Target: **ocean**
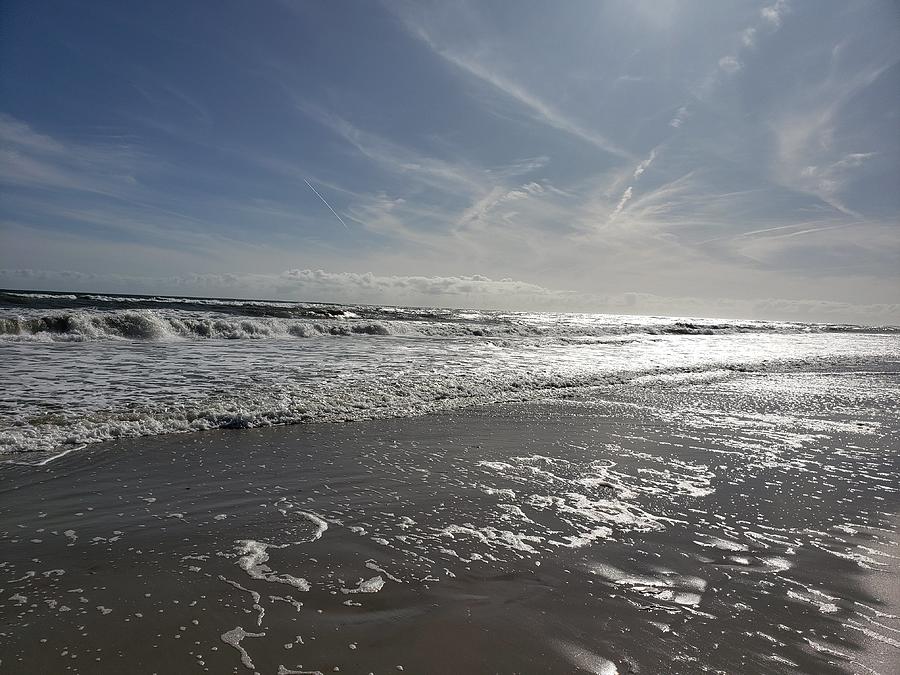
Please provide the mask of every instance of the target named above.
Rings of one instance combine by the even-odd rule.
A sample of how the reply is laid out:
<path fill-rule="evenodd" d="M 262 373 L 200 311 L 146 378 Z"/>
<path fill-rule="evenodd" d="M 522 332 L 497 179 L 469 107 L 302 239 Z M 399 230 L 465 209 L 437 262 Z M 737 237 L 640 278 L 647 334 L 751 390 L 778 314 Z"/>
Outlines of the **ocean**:
<path fill-rule="evenodd" d="M 595 673 L 893 673 L 900 658 L 900 336 L 898 328 L 713 319 L 538 313 L 211 299 L 6 291 L 0 294 L 0 551 L 0 672 L 147 673 Z"/>
<path fill-rule="evenodd" d="M 575 395 L 583 388 L 725 379 L 749 370 L 760 372 L 893 358 L 900 356 L 900 328 L 624 315 L 536 313 L 196 298 L 0 291 L 0 388 L 0 453 L 52 452 L 76 445 L 120 438 L 202 430 L 407 416 L 477 404 Z"/>

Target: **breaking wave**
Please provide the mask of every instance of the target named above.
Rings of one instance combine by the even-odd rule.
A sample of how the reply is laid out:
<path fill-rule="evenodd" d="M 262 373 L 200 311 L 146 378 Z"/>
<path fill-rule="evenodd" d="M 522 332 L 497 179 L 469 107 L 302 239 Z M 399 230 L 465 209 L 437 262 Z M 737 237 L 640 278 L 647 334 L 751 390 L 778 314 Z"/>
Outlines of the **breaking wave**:
<path fill-rule="evenodd" d="M 612 321 L 599 315 L 594 320 L 571 323 L 550 320 L 534 321 L 531 316 L 478 314 L 475 320 L 458 316 L 404 315 L 402 319 L 384 311 L 376 320 L 348 311 L 331 310 L 331 316 L 319 319 L 266 316 L 245 316 L 212 312 L 190 312 L 182 310 L 132 309 L 114 311 L 85 309 L 21 315 L 0 314 L 0 341 L 35 341 L 76 342 L 112 340 L 156 341 L 203 339 L 240 340 L 362 335 L 381 336 L 520 338 L 553 338 L 562 342 L 590 344 L 625 335 L 709 335 L 743 333 L 860 332 L 860 327 L 847 326 L 746 322 L 699 322 L 670 319 L 651 322 Z M 870 332 L 892 332 L 885 329 Z"/>
<path fill-rule="evenodd" d="M 274 318 L 242 318 L 199 316 L 195 317 L 167 315 L 149 310 L 135 310 L 105 313 L 77 312 L 53 314 L 31 318 L 0 318 L 0 339 L 56 341 L 133 340 L 160 341 L 178 339 L 228 339 L 305 338 L 323 335 L 389 335 L 389 329 L 381 323 L 356 322 L 326 323 Z"/>
<path fill-rule="evenodd" d="M 176 403 L 150 403 L 118 409 L 110 408 L 93 411 L 60 411 L 35 415 L 8 429 L 0 429 L 0 455 L 28 452 L 51 452 L 65 446 L 95 443 L 114 439 L 220 429 L 245 429 L 315 422 L 343 422 L 382 418 L 415 416 L 444 410 L 496 402 L 525 402 L 541 398 L 570 397 L 593 387 L 628 384 L 644 386 L 647 373 L 592 373 L 566 374 L 542 372 L 520 373 L 513 371 L 504 373 L 463 371 L 438 377 L 413 377 L 408 380 L 384 381 L 373 379 L 338 381 L 321 387 L 286 381 L 282 382 L 280 392 L 266 386 L 236 387 L 231 393 L 192 400 L 187 398 Z M 739 368 L 675 368 L 669 373 L 686 381 L 705 381 L 733 377 Z"/>

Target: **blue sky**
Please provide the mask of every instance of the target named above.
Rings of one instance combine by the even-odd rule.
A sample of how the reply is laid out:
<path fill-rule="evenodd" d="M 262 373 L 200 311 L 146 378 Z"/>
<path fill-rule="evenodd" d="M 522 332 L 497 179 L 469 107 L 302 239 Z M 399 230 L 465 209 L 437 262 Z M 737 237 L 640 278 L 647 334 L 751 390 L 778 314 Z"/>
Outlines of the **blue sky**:
<path fill-rule="evenodd" d="M 7 286 L 278 297 L 572 309 L 779 315 L 789 318 L 897 318 L 900 290 L 900 9 L 895 2 L 780 1 L 452 2 L 9 2 L 2 6 L 0 53 L 0 284 Z"/>

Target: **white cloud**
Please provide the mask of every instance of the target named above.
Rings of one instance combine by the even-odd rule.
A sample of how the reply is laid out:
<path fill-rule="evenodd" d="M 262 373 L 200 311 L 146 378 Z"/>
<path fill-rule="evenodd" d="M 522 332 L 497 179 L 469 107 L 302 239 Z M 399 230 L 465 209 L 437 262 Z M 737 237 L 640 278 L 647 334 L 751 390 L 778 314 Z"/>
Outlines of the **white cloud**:
<path fill-rule="evenodd" d="M 896 63 L 896 56 L 892 54 L 882 61 L 851 68 L 837 59 L 832 60 L 830 70 L 817 81 L 810 82 L 804 90 L 787 97 L 782 103 L 780 113 L 771 118 L 771 129 L 777 146 L 772 169 L 772 180 L 785 187 L 817 197 L 831 208 L 853 218 L 861 219 L 862 215 L 845 204 L 843 194 L 846 183 L 873 153 L 863 149 L 851 149 L 850 142 L 839 137 L 843 110 L 860 92 L 874 84 L 885 71 Z"/>
<path fill-rule="evenodd" d="M 768 23 L 777 28 L 781 26 L 783 15 L 789 11 L 789 6 L 787 0 L 778 0 L 773 4 L 762 8 L 760 14 Z"/>
<path fill-rule="evenodd" d="M 611 222 L 618 217 L 632 196 L 633 190 L 631 186 L 628 186 L 623 193 L 618 203 L 610 216 L 609 221 Z"/>
<path fill-rule="evenodd" d="M 755 46 L 756 42 L 756 28 L 750 27 L 741 32 L 741 40 L 744 47 L 751 48 Z"/>
<path fill-rule="evenodd" d="M 714 69 L 695 86 L 694 91 L 695 97 L 700 100 L 707 100 L 725 76 L 730 76 L 734 75 L 743 69 L 744 65 L 740 58 L 742 52 L 756 47 L 759 32 L 762 27 L 758 21 L 756 26 L 749 26 L 740 32 L 740 44 L 735 44 L 733 53 L 720 57 Z M 777 0 L 775 4 L 761 9 L 761 15 L 764 23 L 769 25 L 771 34 L 780 28 L 782 15 L 786 12 L 788 7 L 785 0 Z M 679 109 L 674 117 L 670 120 L 669 125 L 677 129 L 682 126 L 691 113 L 689 105 L 685 105 Z"/>
<path fill-rule="evenodd" d="M 877 154 L 876 153 L 849 153 L 834 161 L 818 165 L 809 165 L 801 169 L 797 178 L 797 184 L 820 196 L 825 200 L 840 210 L 852 215 L 857 215 L 841 203 L 841 193 L 846 180 L 869 159 Z"/>
<path fill-rule="evenodd" d="M 468 246 L 483 253 L 486 246 L 492 248 L 499 245 L 509 255 L 514 249 L 533 248 L 533 239 L 541 237 L 540 229 L 548 223 L 558 223 L 571 215 L 572 203 L 565 209 L 559 204 L 571 196 L 534 180 L 511 188 L 505 185 L 496 185 L 481 197 L 462 210 L 452 223 L 455 244 Z"/>
<path fill-rule="evenodd" d="M 719 69 L 729 75 L 738 72 L 743 66 L 736 56 L 728 55 L 721 58 L 718 63 Z"/>
<path fill-rule="evenodd" d="M 650 153 L 647 158 L 640 162 L 636 168 L 632 177 L 636 179 L 641 176 L 654 160 L 656 157 L 656 149 L 654 148 Z"/>
<path fill-rule="evenodd" d="M 688 106 L 681 106 L 676 112 L 675 116 L 671 119 L 669 123 L 672 127 L 676 128 L 680 128 L 684 123 L 690 116 L 690 111 Z"/>

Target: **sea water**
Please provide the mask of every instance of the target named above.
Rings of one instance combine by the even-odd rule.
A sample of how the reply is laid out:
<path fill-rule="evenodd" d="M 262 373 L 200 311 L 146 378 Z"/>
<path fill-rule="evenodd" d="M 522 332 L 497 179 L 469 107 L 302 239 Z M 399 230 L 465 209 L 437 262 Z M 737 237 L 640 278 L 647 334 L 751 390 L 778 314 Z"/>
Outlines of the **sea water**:
<path fill-rule="evenodd" d="M 894 672 L 900 623 L 896 602 L 900 335 L 895 328 L 678 318 L 494 312 L 273 302 L 9 292 L 2 296 L 2 377 L 0 540 L 5 589 L 0 606 L 10 630 L 0 634 L 3 665 L 24 672 L 123 672 L 140 665 L 157 672 L 398 672 L 661 672 Z M 187 434 L 216 426 L 249 430 Z"/>
<path fill-rule="evenodd" d="M 744 371 L 764 371 L 885 362 L 900 358 L 900 327 L 589 314 L 535 313 L 189 298 L 5 291 L 0 294 L 0 453 L 42 452 L 36 462 L 80 445 L 118 438 L 222 428 L 248 428 L 280 424 L 408 416 L 476 404 L 577 395 L 586 388 L 638 384 L 656 386 L 723 378 Z"/>

